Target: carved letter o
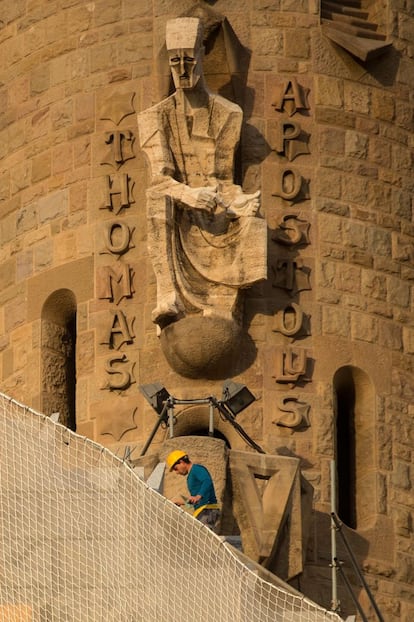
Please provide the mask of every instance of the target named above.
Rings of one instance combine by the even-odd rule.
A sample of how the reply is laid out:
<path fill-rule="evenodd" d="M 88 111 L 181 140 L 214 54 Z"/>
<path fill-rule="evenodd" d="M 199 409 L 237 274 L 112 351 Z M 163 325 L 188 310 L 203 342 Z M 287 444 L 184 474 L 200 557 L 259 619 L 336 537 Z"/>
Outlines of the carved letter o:
<path fill-rule="evenodd" d="M 280 182 L 279 196 L 287 200 L 291 200 L 295 198 L 299 193 L 301 189 L 302 183 L 302 176 L 293 169 L 284 169 L 282 172 Z M 288 183 L 288 179 L 290 179 L 292 183 Z"/>
<path fill-rule="evenodd" d="M 303 312 L 300 306 L 296 303 L 292 302 L 279 312 L 277 316 L 277 327 L 281 333 L 287 336 L 292 336 L 298 333 L 302 327 L 303 319 Z M 288 326 L 286 320 L 288 314 L 294 316 L 294 322 L 292 326 Z"/>
<path fill-rule="evenodd" d="M 120 255 L 124 253 L 129 249 L 131 234 L 129 227 L 125 223 L 119 222 L 113 222 L 108 225 L 104 230 L 104 240 L 106 249 L 111 253 Z M 114 237 L 114 233 L 116 229 L 119 229 L 118 238 L 115 242 Z"/>

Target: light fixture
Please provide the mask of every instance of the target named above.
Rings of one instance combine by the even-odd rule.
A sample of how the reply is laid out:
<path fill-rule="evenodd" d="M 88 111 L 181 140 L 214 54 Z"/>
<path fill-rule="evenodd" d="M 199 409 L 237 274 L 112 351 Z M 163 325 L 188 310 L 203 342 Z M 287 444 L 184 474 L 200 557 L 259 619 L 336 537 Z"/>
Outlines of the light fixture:
<path fill-rule="evenodd" d="M 168 391 L 159 381 L 154 383 L 145 385 L 140 385 L 139 389 L 149 403 L 159 415 L 163 414 L 165 407 L 165 402 L 171 397 Z"/>
<path fill-rule="evenodd" d="M 140 456 L 145 454 L 160 426 L 164 424 L 169 428 L 169 437 L 173 439 L 175 419 L 174 412 L 175 405 L 209 404 L 209 435 L 214 437 L 214 409 L 217 409 L 224 419 L 231 424 L 247 443 L 254 449 L 260 453 L 265 453 L 263 449 L 253 441 L 242 427 L 235 421 L 235 416 L 250 405 L 256 398 L 245 385 L 236 383 L 231 380 L 226 380 L 223 386 L 222 401 L 211 395 L 205 398 L 183 399 L 178 399 L 172 396 L 164 386 L 159 382 L 146 385 L 140 385 L 139 389 L 149 403 L 158 414 L 158 419 L 148 439 L 142 449 Z"/>
<path fill-rule="evenodd" d="M 231 380 L 226 380 L 223 386 L 222 402 L 231 412 L 235 416 L 245 409 L 253 402 L 257 399 L 255 397 L 245 385 L 236 383 Z"/>

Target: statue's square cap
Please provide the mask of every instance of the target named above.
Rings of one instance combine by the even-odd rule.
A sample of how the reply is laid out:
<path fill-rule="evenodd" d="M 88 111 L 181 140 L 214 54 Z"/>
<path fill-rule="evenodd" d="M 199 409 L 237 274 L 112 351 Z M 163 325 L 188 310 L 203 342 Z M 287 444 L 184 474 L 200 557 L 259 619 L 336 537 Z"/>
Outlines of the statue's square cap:
<path fill-rule="evenodd" d="M 167 50 L 184 49 L 193 49 L 198 47 L 202 42 L 202 33 L 203 29 L 201 21 L 197 18 L 191 17 L 184 17 L 168 20 L 166 27 L 166 44 Z"/>

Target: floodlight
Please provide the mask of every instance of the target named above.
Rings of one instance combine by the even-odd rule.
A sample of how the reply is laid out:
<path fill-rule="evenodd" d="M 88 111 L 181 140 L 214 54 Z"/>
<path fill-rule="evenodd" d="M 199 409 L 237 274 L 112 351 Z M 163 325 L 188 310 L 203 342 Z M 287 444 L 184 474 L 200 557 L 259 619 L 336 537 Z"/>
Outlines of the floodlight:
<path fill-rule="evenodd" d="M 176 404 L 182 405 L 195 404 L 209 404 L 209 435 L 214 436 L 214 408 L 216 408 L 226 421 L 228 421 L 251 447 L 260 453 L 265 453 L 263 449 L 252 440 L 239 423 L 235 420 L 235 416 L 250 405 L 256 398 L 245 385 L 235 383 L 231 380 L 226 380 L 223 386 L 222 400 L 218 400 L 213 396 L 203 398 L 185 399 L 178 399 L 169 394 L 168 390 L 159 382 L 146 385 L 140 385 L 139 389 L 149 403 L 158 414 L 158 418 L 152 431 L 141 451 L 140 456 L 144 456 L 160 426 L 164 424 L 168 426 L 170 439 L 174 437 L 174 408 Z"/>
<path fill-rule="evenodd" d="M 253 402 L 257 399 L 255 397 L 245 385 L 236 383 L 231 380 L 226 380 L 223 386 L 223 390 L 222 401 L 231 412 L 235 416 L 245 409 Z"/>
<path fill-rule="evenodd" d="M 140 385 L 139 389 L 144 396 L 148 402 L 154 409 L 158 415 L 161 415 L 163 411 L 165 406 L 165 402 L 171 397 L 168 391 L 160 382 L 144 385 Z"/>

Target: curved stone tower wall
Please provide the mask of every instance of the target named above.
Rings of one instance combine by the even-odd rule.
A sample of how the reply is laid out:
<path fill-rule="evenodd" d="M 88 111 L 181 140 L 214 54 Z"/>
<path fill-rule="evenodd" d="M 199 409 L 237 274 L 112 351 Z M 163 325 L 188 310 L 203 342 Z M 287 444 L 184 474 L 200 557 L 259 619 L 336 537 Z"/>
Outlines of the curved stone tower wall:
<path fill-rule="evenodd" d="M 141 448 L 154 426 L 155 416 L 137 386 L 159 380 L 179 399 L 219 395 L 226 376 L 246 384 L 259 399 L 236 419 L 267 452 L 301 457 L 303 474 L 314 487 L 314 528 L 309 541 L 306 570 L 295 585 L 325 607 L 330 605 L 330 461 L 338 459 L 338 494 L 347 533 L 388 622 L 413 619 L 412 478 L 414 363 L 413 292 L 413 36 L 414 22 L 409 3 L 372 2 L 367 13 L 392 45 L 380 55 L 364 62 L 327 36 L 317 2 L 200 1 L 198 11 L 213 27 L 204 64 L 209 88 L 237 101 L 245 113 L 237 172 L 247 192 L 262 188 L 262 213 L 268 225 L 268 280 L 244 292 L 244 328 L 250 339 L 219 378 L 185 378 L 172 369 L 164 357 L 151 316 L 157 289 L 147 250 L 145 196 L 148 174 L 138 140 L 136 115 L 168 95 L 168 73 L 163 48 L 166 19 L 192 11 L 193 2 L 183 0 L 173 5 L 156 0 L 51 1 L 4 1 L 0 25 L 0 390 L 48 414 L 66 407 L 65 420 L 79 432 L 122 453 L 126 446 Z M 180 433 L 197 433 L 208 426 L 208 414 L 197 409 L 177 416 Z M 219 419 L 215 426 L 234 448 L 245 448 L 244 441 Z M 76 377 L 76 408 L 72 405 Z"/>

